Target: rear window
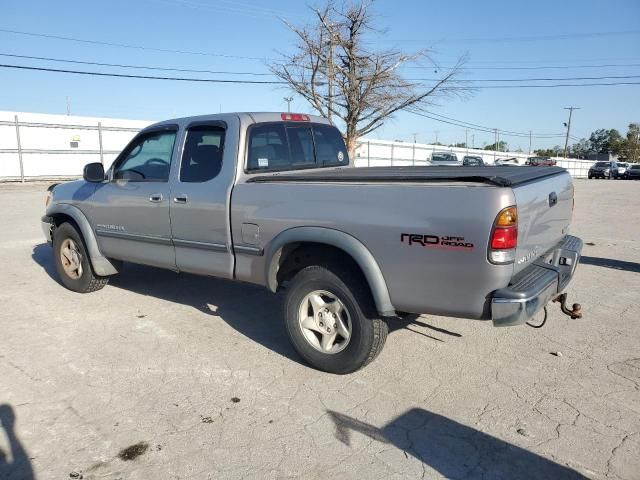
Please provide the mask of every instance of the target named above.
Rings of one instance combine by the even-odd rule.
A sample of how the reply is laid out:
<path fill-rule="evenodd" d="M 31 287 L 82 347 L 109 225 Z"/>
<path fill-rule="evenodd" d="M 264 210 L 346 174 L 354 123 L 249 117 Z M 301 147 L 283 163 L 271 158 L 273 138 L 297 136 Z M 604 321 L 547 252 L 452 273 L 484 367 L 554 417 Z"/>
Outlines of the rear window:
<path fill-rule="evenodd" d="M 595 167 L 608 167 L 609 165 L 609 163 L 605 162 L 597 162 L 595 165 Z"/>
<path fill-rule="evenodd" d="M 269 123 L 254 125 L 249 132 L 247 170 L 252 171 L 275 171 L 291 169 L 316 168 L 314 167 L 348 165 L 349 161 L 346 149 L 340 132 L 334 127 L 328 125 L 310 124 Z"/>

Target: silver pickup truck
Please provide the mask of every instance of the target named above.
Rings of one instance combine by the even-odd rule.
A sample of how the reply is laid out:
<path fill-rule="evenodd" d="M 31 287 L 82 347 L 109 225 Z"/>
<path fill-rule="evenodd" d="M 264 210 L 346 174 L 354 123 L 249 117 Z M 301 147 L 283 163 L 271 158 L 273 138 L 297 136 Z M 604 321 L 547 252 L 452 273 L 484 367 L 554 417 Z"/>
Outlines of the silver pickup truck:
<path fill-rule="evenodd" d="M 234 113 L 167 120 L 144 129 L 128 145 L 105 173 L 102 163 L 91 163 L 84 168 L 84 180 L 57 185 L 51 190 L 42 223 L 62 283 L 71 290 L 85 293 L 101 289 L 124 261 L 263 285 L 274 292 L 283 291 L 283 315 L 291 342 L 302 357 L 316 368 L 335 373 L 353 372 L 373 360 L 383 347 L 388 331 L 387 323 L 407 314 L 423 313 L 493 321 L 496 326 L 523 324 L 561 295 L 574 275 L 582 247 L 581 239 L 568 235 L 573 207 L 573 188 L 570 174 L 558 167 L 418 167 L 352 168 L 340 132 L 325 119 L 299 114 L 261 113 Z"/>

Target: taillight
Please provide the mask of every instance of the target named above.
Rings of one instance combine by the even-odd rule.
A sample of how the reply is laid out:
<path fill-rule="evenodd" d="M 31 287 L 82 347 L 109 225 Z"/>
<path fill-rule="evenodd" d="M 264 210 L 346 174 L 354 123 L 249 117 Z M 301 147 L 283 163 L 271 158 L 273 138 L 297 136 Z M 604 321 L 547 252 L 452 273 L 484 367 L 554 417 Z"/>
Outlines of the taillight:
<path fill-rule="evenodd" d="M 489 244 L 488 258 L 491 263 L 500 264 L 509 264 L 514 262 L 517 244 L 518 230 L 518 220 L 517 209 L 514 205 L 501 210 L 495 219 Z"/>
<path fill-rule="evenodd" d="M 310 121 L 310 117 L 308 115 L 295 113 L 282 113 L 280 118 L 284 121 L 306 121 L 306 122 Z"/>

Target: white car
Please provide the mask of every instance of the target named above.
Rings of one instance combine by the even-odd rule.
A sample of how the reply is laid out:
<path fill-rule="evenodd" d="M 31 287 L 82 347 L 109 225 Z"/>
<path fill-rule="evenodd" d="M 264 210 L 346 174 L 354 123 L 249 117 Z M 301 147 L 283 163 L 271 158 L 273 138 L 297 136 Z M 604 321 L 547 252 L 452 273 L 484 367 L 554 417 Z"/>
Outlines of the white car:
<path fill-rule="evenodd" d="M 617 164 L 617 168 L 618 174 L 616 178 L 623 178 L 626 172 L 629 167 L 629 163 L 625 162 L 618 162 Z"/>
<path fill-rule="evenodd" d="M 508 158 L 502 159 L 498 158 L 500 159 L 496 159 L 495 164 L 497 166 L 522 166 L 517 158 Z"/>

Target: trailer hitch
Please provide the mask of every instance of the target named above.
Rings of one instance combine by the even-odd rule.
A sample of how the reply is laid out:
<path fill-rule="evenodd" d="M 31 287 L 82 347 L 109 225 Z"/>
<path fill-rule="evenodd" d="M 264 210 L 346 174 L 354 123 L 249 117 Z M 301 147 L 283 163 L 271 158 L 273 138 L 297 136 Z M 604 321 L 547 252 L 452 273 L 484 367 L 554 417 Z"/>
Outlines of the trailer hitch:
<path fill-rule="evenodd" d="M 578 319 L 582 318 L 581 305 L 577 303 L 572 304 L 572 309 L 569 309 L 566 304 L 567 297 L 567 293 L 562 293 L 552 301 L 555 302 L 559 302 L 560 304 L 561 311 L 572 319 Z"/>

